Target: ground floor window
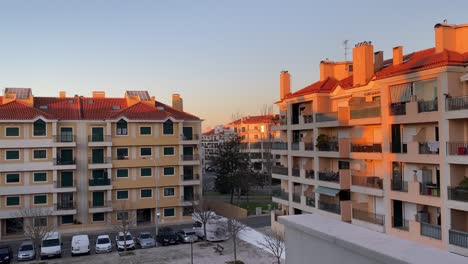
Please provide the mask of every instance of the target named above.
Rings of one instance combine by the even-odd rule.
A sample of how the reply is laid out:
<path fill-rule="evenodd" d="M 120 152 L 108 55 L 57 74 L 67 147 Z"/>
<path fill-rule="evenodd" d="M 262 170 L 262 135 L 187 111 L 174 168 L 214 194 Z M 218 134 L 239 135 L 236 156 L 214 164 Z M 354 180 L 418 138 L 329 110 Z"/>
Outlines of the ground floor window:
<path fill-rule="evenodd" d="M 95 222 L 101 222 L 105 220 L 105 214 L 103 213 L 94 213 L 92 216 L 92 221 Z"/>
<path fill-rule="evenodd" d="M 72 224 L 74 221 L 74 216 L 72 215 L 64 215 L 62 216 L 61 217 L 61 224 Z"/>
<path fill-rule="evenodd" d="M 175 215 L 175 208 L 164 208 L 164 217 L 174 217 Z"/>

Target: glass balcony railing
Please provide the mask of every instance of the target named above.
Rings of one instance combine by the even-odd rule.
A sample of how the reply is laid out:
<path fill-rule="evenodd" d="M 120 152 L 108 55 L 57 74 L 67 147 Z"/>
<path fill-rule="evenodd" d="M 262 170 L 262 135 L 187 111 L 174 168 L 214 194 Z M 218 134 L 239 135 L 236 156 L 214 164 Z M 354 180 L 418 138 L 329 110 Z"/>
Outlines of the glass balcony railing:
<path fill-rule="evenodd" d="M 466 96 L 451 97 L 446 99 L 446 110 L 448 111 L 463 110 L 468 109 L 468 95 L 464 95 Z"/>
<path fill-rule="evenodd" d="M 293 202 L 298 203 L 302 202 L 301 201 L 300 194 L 293 193 L 292 198 L 293 198 Z"/>
<path fill-rule="evenodd" d="M 54 158 L 53 160 L 53 164 L 56 165 L 74 165 L 76 164 L 76 160 L 75 159 L 61 158 Z"/>
<path fill-rule="evenodd" d="M 335 203 L 320 201 L 319 199 L 318 203 L 318 207 L 321 211 L 322 210 L 337 214 L 341 214 L 340 204 L 339 203 Z"/>
<path fill-rule="evenodd" d="M 338 112 L 329 112 L 327 113 L 316 113 L 316 122 L 322 122 L 337 121 L 338 119 Z"/>
<path fill-rule="evenodd" d="M 383 179 L 380 178 L 376 176 L 352 176 L 352 185 L 360 186 L 365 187 L 379 189 L 383 189 Z"/>
<path fill-rule="evenodd" d="M 66 143 L 75 142 L 76 140 L 76 136 L 71 134 L 60 134 L 62 135 L 58 135 L 54 136 L 54 142 Z"/>
<path fill-rule="evenodd" d="M 433 141 L 435 142 L 419 142 L 419 154 L 431 154 L 435 155 L 439 154 L 439 142 L 437 141 Z"/>
<path fill-rule="evenodd" d="M 353 211 L 353 213 L 352 217 L 355 219 L 378 225 L 384 226 L 385 220 L 385 216 L 381 214 L 371 212 L 355 209 L 353 208 L 352 213 Z"/>
<path fill-rule="evenodd" d="M 54 204 L 55 210 L 74 210 L 76 207 L 76 205 L 74 201 L 61 201 L 61 202 Z"/>
<path fill-rule="evenodd" d="M 189 181 L 198 180 L 200 179 L 199 174 L 185 174 L 181 176 L 182 181 Z"/>
<path fill-rule="evenodd" d="M 448 199 L 451 200 L 459 201 L 464 202 L 468 202 L 468 188 L 464 187 L 450 187 L 449 185 L 448 190 Z"/>
<path fill-rule="evenodd" d="M 110 135 L 95 134 L 93 135 L 89 135 L 88 138 L 88 142 L 111 142 L 112 140 Z"/>
<path fill-rule="evenodd" d="M 376 106 L 378 107 L 365 108 L 361 109 L 351 109 L 350 112 L 350 119 L 373 118 L 371 117 L 380 117 L 381 113 L 381 109 L 380 106 Z"/>
<path fill-rule="evenodd" d="M 272 196 L 280 199 L 288 201 L 289 200 L 289 196 L 288 192 L 286 192 L 282 190 L 273 190 L 272 192 Z"/>
<path fill-rule="evenodd" d="M 429 196 L 440 197 L 440 186 L 435 185 L 437 184 L 420 183 L 420 195 Z"/>
<path fill-rule="evenodd" d="M 197 161 L 199 159 L 199 155 L 198 154 L 195 154 L 191 155 L 181 155 L 181 160 L 184 161 Z"/>
<path fill-rule="evenodd" d="M 199 139 L 199 135 L 197 134 L 188 134 L 186 135 L 181 135 L 181 140 L 197 140 Z"/>

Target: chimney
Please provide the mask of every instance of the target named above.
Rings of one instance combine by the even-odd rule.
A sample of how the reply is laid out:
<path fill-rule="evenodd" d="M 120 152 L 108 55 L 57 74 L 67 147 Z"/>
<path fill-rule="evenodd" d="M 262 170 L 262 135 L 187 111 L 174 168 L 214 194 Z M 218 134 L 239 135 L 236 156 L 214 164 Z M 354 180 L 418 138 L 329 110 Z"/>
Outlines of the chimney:
<path fill-rule="evenodd" d="M 398 46 L 393 48 L 393 65 L 398 65 L 403 63 L 403 48 L 402 46 Z"/>
<path fill-rule="evenodd" d="M 59 94 L 59 98 L 66 98 L 66 92 L 64 91 L 60 91 Z"/>
<path fill-rule="evenodd" d="M 172 97 L 172 107 L 177 110 L 183 112 L 183 100 L 180 96 L 180 94 L 173 94 Z"/>
<path fill-rule="evenodd" d="M 105 98 L 105 92 L 103 91 L 93 91 L 92 93 L 92 97 L 95 98 Z"/>
<path fill-rule="evenodd" d="M 355 86 L 366 85 L 369 80 L 371 79 L 374 74 L 374 55 L 373 46 L 370 41 L 365 41 L 355 45 L 355 48 L 353 48 L 353 85 Z"/>
<path fill-rule="evenodd" d="M 329 77 L 333 77 L 334 73 L 334 63 L 331 61 L 327 60 L 321 61 L 320 64 L 320 81 L 322 81 L 328 78 Z"/>
<path fill-rule="evenodd" d="M 281 100 L 291 93 L 290 84 L 290 74 L 287 72 L 289 71 L 281 71 L 280 76 L 280 98 Z"/>
<path fill-rule="evenodd" d="M 435 25 L 434 29 L 435 31 L 435 45 L 436 53 L 441 52 L 445 50 L 449 50 L 457 52 L 462 54 L 468 52 L 468 24 L 458 25 L 453 25 L 445 23 L 440 23 Z"/>
<path fill-rule="evenodd" d="M 378 51 L 374 53 L 374 72 L 376 72 L 382 69 L 383 68 L 384 56 L 383 51 Z"/>

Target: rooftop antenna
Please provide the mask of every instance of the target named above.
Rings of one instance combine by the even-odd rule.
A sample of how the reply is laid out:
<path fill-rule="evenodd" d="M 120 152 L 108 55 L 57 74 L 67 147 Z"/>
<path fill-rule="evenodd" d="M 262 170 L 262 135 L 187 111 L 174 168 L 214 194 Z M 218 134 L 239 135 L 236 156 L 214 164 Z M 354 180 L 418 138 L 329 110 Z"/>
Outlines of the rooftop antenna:
<path fill-rule="evenodd" d="M 447 24 L 448 22 L 447 18 L 446 20 L 445 18 L 443 21 L 444 24 Z"/>
<path fill-rule="evenodd" d="M 345 61 L 347 61 L 348 52 L 349 48 L 348 44 L 349 40 L 344 40 L 342 44 L 344 48 L 344 51 Z"/>

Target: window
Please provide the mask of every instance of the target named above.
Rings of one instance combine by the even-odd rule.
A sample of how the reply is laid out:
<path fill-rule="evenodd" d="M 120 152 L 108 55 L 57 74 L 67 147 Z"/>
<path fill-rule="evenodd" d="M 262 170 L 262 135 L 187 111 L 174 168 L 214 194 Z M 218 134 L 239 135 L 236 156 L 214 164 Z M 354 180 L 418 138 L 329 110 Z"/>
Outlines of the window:
<path fill-rule="evenodd" d="M 140 135 L 151 135 L 151 127 L 140 127 Z"/>
<path fill-rule="evenodd" d="M 33 159 L 46 159 L 47 157 L 47 150 L 43 149 L 38 149 L 40 150 L 35 149 L 37 150 L 33 150 Z"/>
<path fill-rule="evenodd" d="M 9 137 L 18 137 L 19 135 L 19 127 L 7 127 L 5 131 L 6 136 Z"/>
<path fill-rule="evenodd" d="M 140 197 L 143 198 L 151 198 L 152 196 L 152 189 L 142 189 L 140 192 Z"/>
<path fill-rule="evenodd" d="M 74 218 L 73 215 L 64 215 L 62 216 L 61 217 L 61 223 L 62 225 L 67 224 L 72 224 L 74 222 Z"/>
<path fill-rule="evenodd" d="M 35 205 L 40 204 L 47 204 L 47 195 L 34 195 L 34 203 Z"/>
<path fill-rule="evenodd" d="M 348 161 L 339 161 L 338 163 L 338 167 L 340 170 L 345 169 L 350 169 L 350 162 Z"/>
<path fill-rule="evenodd" d="M 246 136 L 244 135 L 242 135 L 241 139 L 244 140 L 246 139 Z"/>
<path fill-rule="evenodd" d="M 172 187 L 168 187 L 170 188 L 164 188 L 164 196 L 167 197 L 171 197 L 175 196 L 175 189 Z"/>
<path fill-rule="evenodd" d="M 103 213 L 94 213 L 92 216 L 92 221 L 95 222 L 101 222 L 105 220 L 105 214 Z"/>
<path fill-rule="evenodd" d="M 175 151 L 174 147 L 164 147 L 163 152 L 164 155 L 166 156 L 170 156 L 174 155 Z"/>
<path fill-rule="evenodd" d="M 127 123 L 126 121 L 121 119 L 121 120 L 118 121 L 116 125 L 117 130 L 116 133 L 118 135 L 128 135 Z"/>
<path fill-rule="evenodd" d="M 171 120 L 167 120 L 167 121 L 163 123 L 163 134 L 166 135 L 170 135 L 174 134 L 173 123 Z"/>
<path fill-rule="evenodd" d="M 20 157 L 19 151 L 20 150 L 6 150 L 6 160 L 19 160 L 19 155 Z"/>
<path fill-rule="evenodd" d="M 118 178 L 121 178 L 128 177 L 128 169 L 117 169 L 117 172 L 116 173 Z"/>
<path fill-rule="evenodd" d="M 6 206 L 19 206 L 20 204 L 20 197 L 18 196 L 9 196 L 7 197 L 6 198 Z"/>
<path fill-rule="evenodd" d="M 47 217 L 36 217 L 38 218 L 33 218 L 34 226 L 37 227 L 42 227 L 47 226 Z"/>
<path fill-rule="evenodd" d="M 42 120 L 38 119 L 40 120 L 35 121 L 33 125 L 33 135 L 36 136 L 46 136 L 47 134 L 46 127 L 46 123 Z"/>
<path fill-rule="evenodd" d="M 175 173 L 175 168 L 173 167 L 165 167 L 164 166 L 163 171 L 164 176 L 173 176 Z"/>
<path fill-rule="evenodd" d="M 348 71 L 352 72 L 353 70 L 353 65 L 348 65 Z"/>
<path fill-rule="evenodd" d="M 128 218 L 128 212 L 117 212 L 116 216 L 118 221 L 127 220 Z"/>
<path fill-rule="evenodd" d="M 20 181 L 20 174 L 18 173 L 9 173 L 11 174 L 6 174 L 6 183 L 19 183 Z"/>
<path fill-rule="evenodd" d="M 151 156 L 152 154 L 152 149 L 150 148 L 140 148 L 140 156 Z"/>
<path fill-rule="evenodd" d="M 119 200 L 128 199 L 128 191 L 124 190 L 126 191 L 117 191 L 117 199 Z"/>
<path fill-rule="evenodd" d="M 33 175 L 33 181 L 36 182 L 46 182 L 47 180 L 47 173 L 45 172 L 35 172 Z"/>
<path fill-rule="evenodd" d="M 175 208 L 164 208 L 164 217 L 174 217 L 175 215 Z"/>
<path fill-rule="evenodd" d="M 128 159 L 128 148 L 117 148 L 116 153 L 117 151 L 117 159 L 120 160 Z"/>
<path fill-rule="evenodd" d="M 140 168 L 140 176 L 152 176 L 152 168 Z"/>
<path fill-rule="evenodd" d="M 246 130 L 246 127 L 242 127 L 241 130 L 243 132 L 247 131 Z"/>

